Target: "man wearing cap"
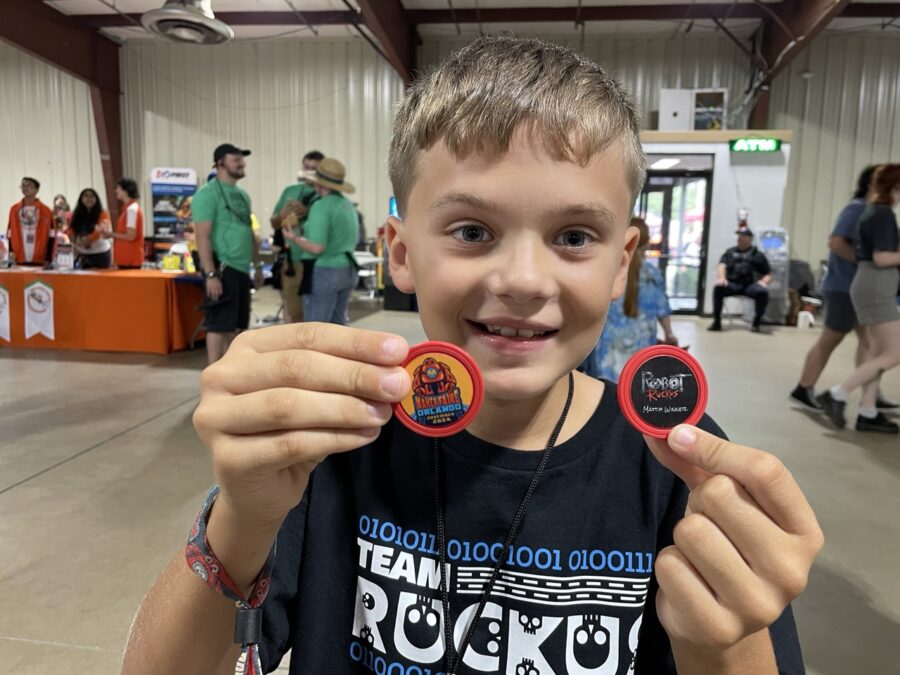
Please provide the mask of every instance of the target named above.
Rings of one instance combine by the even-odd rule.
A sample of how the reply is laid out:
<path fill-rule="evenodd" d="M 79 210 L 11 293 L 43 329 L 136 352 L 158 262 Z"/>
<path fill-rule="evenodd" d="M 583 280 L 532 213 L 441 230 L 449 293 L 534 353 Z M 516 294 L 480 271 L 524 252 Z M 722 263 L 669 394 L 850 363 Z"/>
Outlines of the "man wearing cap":
<path fill-rule="evenodd" d="M 236 184 L 245 174 L 245 158 L 251 152 L 227 143 L 216 148 L 213 158 L 216 177 L 198 190 L 192 201 L 192 214 L 195 225 L 197 247 L 205 280 L 206 296 L 205 302 L 208 358 L 210 364 L 222 357 L 237 333 L 249 327 L 251 286 L 261 287 L 263 279 L 257 243 L 251 224 L 251 202 L 248 194 Z M 252 282 L 249 273 L 251 262 L 255 265 L 255 274 Z"/>
<path fill-rule="evenodd" d="M 714 306 L 714 321 L 709 327 L 709 331 L 722 331 L 721 316 L 725 297 L 740 295 L 749 297 L 755 301 L 755 315 L 751 328 L 751 332 L 760 332 L 760 324 L 768 303 L 769 295 L 767 288 L 771 278 L 771 270 L 767 257 L 753 245 L 753 232 L 745 227 L 736 231 L 737 236 L 737 246 L 729 249 L 724 253 L 718 264 L 716 284 L 713 290 Z"/>
<path fill-rule="evenodd" d="M 351 293 L 357 281 L 357 266 L 353 254 L 358 236 L 358 218 L 354 204 L 343 195 L 355 192 L 355 187 L 345 180 L 345 166 L 334 158 L 324 158 L 315 171 L 309 172 L 306 177 L 314 186 L 319 198 L 312 203 L 305 224 L 305 236 L 298 235 L 285 225 L 282 230 L 286 241 L 295 243 L 301 250 L 303 261 L 314 261 L 310 291 L 304 297 L 304 319 L 345 325 L 348 321 L 347 312 Z"/>
<path fill-rule="evenodd" d="M 294 213 L 297 223 L 291 227 L 292 235 L 300 235 L 309 208 L 318 195 L 312 183 L 306 180 L 306 174 L 316 170 L 324 156 L 321 152 L 312 150 L 303 157 L 301 170 L 298 175 L 298 181 L 284 188 L 275 206 L 270 220 L 275 236 L 275 245 L 279 245 L 278 240 L 281 236 L 281 228 L 288 216 Z M 299 292 L 303 276 L 302 249 L 292 241 L 286 242 L 287 249 L 281 268 L 281 285 L 285 323 L 304 321 L 303 302 Z"/>

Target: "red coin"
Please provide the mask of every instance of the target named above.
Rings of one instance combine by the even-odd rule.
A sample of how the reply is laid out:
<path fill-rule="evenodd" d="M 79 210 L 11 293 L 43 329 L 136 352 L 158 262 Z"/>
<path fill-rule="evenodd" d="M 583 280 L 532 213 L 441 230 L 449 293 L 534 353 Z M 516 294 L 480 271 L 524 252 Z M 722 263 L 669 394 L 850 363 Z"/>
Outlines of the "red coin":
<path fill-rule="evenodd" d="M 623 369 L 617 388 L 619 404 L 625 417 L 641 433 L 658 438 L 666 438 L 670 430 L 680 424 L 696 424 L 704 414 L 708 396 L 708 384 L 700 364 L 685 350 L 668 345 L 658 345 L 643 349 L 630 358 Z"/>
<path fill-rule="evenodd" d="M 455 345 L 438 341 L 430 341 L 415 346 L 410 350 L 407 360 L 403 365 L 412 377 L 412 389 L 405 399 L 393 404 L 394 413 L 405 426 L 419 434 L 432 437 L 442 437 L 454 434 L 465 428 L 476 416 L 483 400 L 484 388 L 481 373 L 472 357 Z"/>

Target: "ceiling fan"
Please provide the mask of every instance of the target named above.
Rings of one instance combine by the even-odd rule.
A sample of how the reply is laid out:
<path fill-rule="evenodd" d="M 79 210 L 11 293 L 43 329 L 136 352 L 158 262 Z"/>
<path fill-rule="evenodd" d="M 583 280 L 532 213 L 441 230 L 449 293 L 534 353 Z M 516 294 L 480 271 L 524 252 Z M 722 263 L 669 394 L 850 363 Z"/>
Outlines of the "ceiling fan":
<path fill-rule="evenodd" d="M 163 7 L 143 13 L 140 23 L 148 30 L 169 40 L 182 43 L 203 45 L 220 44 L 234 39 L 234 31 L 225 23 L 215 18 L 211 6 L 211 0 L 166 0 Z"/>

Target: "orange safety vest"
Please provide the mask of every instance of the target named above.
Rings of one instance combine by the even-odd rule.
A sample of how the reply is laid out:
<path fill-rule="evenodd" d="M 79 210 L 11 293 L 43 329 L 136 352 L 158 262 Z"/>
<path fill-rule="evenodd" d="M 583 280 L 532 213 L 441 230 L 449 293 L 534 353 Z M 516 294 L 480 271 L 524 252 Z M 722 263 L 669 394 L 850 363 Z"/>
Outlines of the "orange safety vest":
<path fill-rule="evenodd" d="M 114 245 L 114 259 L 117 266 L 132 267 L 142 267 L 144 256 L 143 214 L 136 200 L 131 200 L 123 206 L 117 221 L 116 232 L 124 235 L 127 231 L 127 218 L 128 208 L 133 204 L 137 205 L 136 226 L 136 237 L 134 241 L 116 239 Z"/>
<path fill-rule="evenodd" d="M 37 198 L 34 205 L 38 208 L 38 222 L 34 237 L 33 257 L 27 260 L 25 256 L 25 242 L 23 238 L 19 212 L 24 205 L 24 199 L 12 206 L 9 211 L 8 230 L 8 237 L 10 244 L 10 250 L 15 256 L 17 264 L 43 264 L 47 259 L 47 249 L 53 226 L 53 220 L 52 211 Z"/>

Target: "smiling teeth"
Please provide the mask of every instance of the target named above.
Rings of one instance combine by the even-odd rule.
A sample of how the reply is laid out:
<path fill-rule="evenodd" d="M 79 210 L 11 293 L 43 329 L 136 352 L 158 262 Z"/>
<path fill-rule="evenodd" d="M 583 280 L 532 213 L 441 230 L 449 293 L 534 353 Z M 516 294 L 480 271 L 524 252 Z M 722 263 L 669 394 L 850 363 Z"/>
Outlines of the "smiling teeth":
<path fill-rule="evenodd" d="M 542 336 L 546 333 L 544 332 L 540 332 L 529 329 L 516 329 L 508 326 L 490 325 L 485 325 L 487 331 L 493 334 L 499 334 L 505 337 L 517 337 L 530 338 Z"/>

